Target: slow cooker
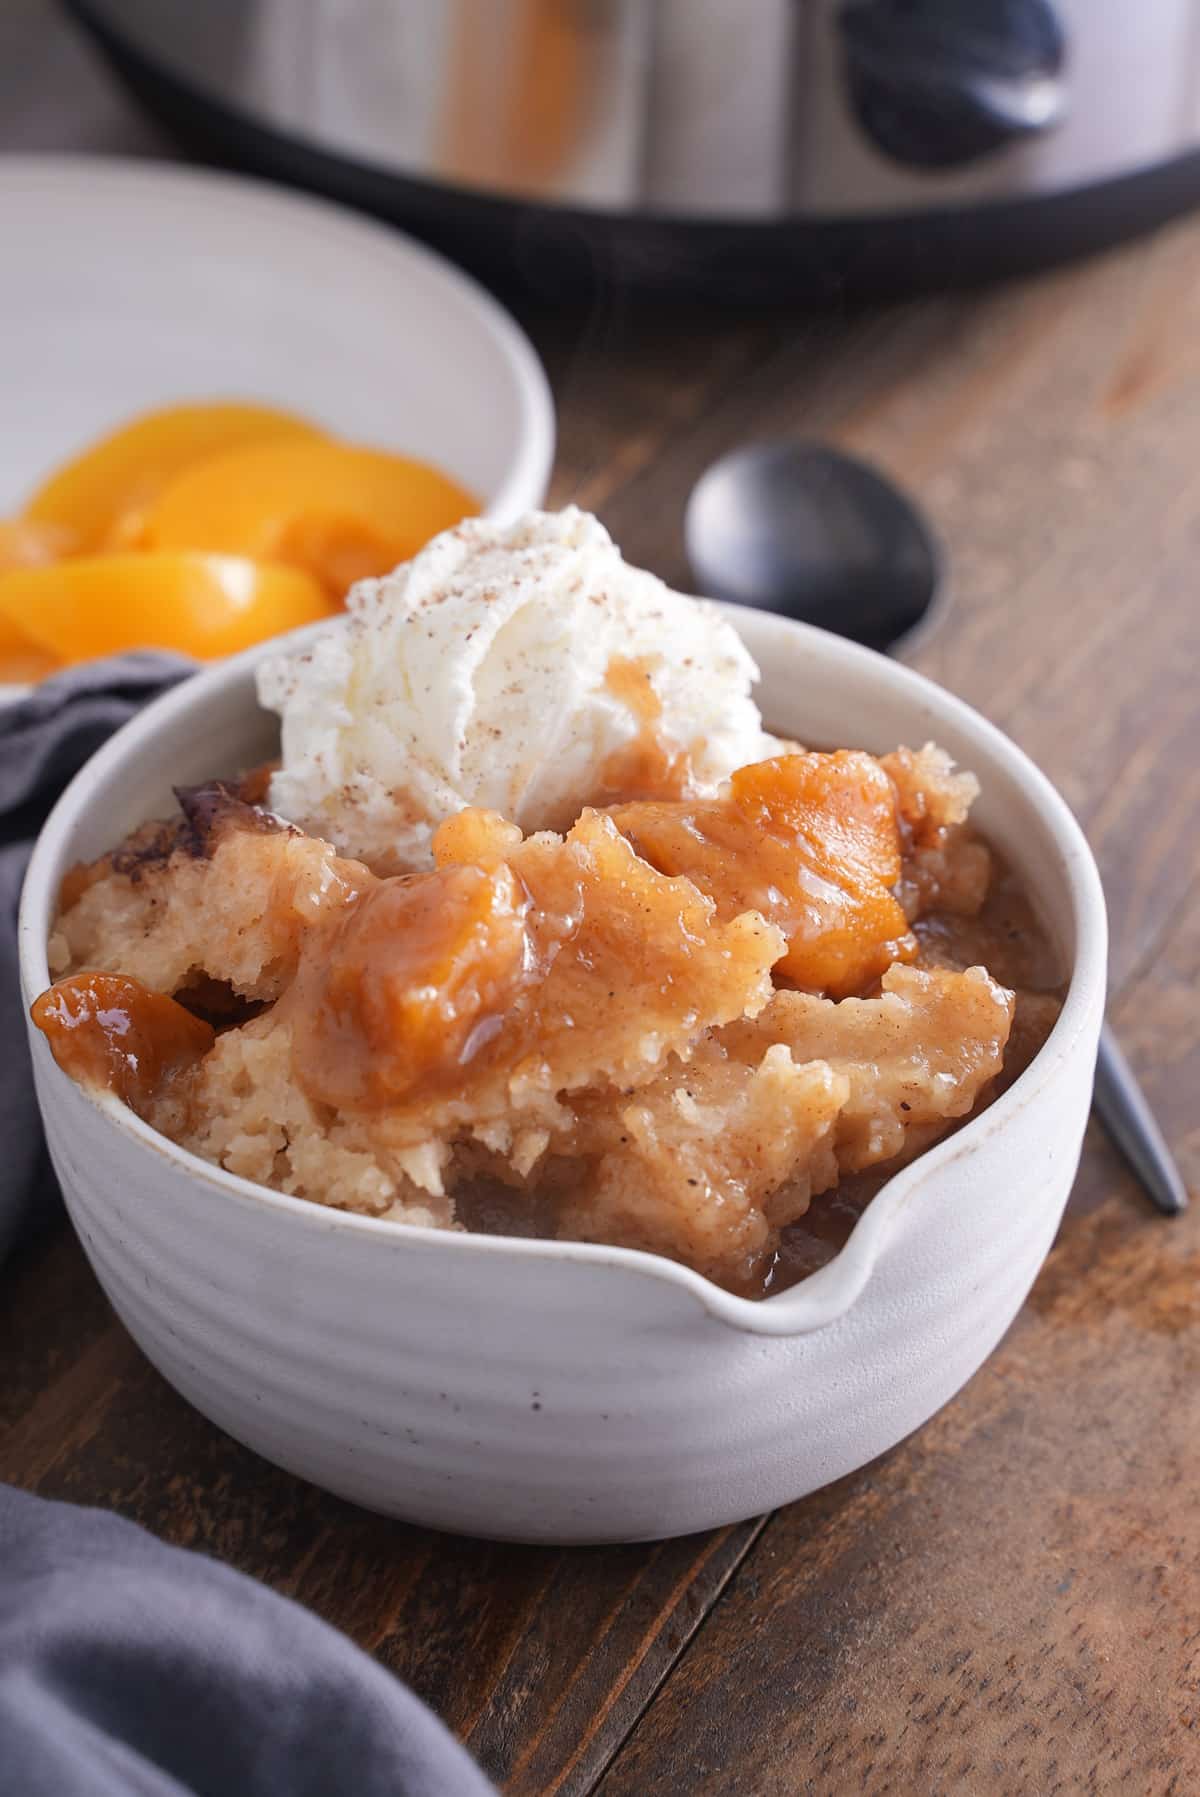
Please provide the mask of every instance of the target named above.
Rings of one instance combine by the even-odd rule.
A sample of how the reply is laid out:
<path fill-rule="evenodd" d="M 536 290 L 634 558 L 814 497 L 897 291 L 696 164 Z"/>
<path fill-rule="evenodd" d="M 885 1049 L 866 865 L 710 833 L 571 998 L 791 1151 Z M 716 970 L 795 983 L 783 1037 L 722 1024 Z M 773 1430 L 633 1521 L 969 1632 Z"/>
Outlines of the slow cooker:
<path fill-rule="evenodd" d="M 642 285 L 739 296 L 848 296 L 941 286 L 1029 269 L 1112 243 L 1200 200 L 1200 0 L 769 0 L 203 0 L 67 0 L 133 90 L 199 153 L 309 186 L 401 222 L 484 271 L 550 287 L 609 268 Z"/>

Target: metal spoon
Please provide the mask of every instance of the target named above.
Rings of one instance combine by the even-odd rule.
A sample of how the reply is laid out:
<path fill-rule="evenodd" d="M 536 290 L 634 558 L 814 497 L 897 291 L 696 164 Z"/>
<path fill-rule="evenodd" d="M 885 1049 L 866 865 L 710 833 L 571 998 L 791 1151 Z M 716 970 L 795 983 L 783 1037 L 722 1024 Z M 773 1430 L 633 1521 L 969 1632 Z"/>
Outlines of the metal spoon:
<path fill-rule="evenodd" d="M 700 592 L 798 618 L 883 650 L 894 647 L 927 613 L 940 587 L 941 557 L 938 545 L 918 510 L 889 480 L 868 465 L 827 446 L 803 441 L 753 444 L 730 453 L 712 465 L 692 490 L 685 516 L 686 547 Z"/>
<path fill-rule="evenodd" d="M 724 600 L 782 613 L 881 649 L 894 649 L 927 614 L 940 588 L 942 557 L 936 541 L 916 505 L 879 471 L 828 446 L 802 441 L 752 444 L 714 462 L 692 490 L 685 516 L 685 543 L 698 590 Z M 1186 1208 L 1187 1196 L 1181 1176 L 1136 1079 L 1107 1024 L 1101 1042 L 1094 1102 L 1108 1133 L 1161 1213 L 1174 1215 Z"/>

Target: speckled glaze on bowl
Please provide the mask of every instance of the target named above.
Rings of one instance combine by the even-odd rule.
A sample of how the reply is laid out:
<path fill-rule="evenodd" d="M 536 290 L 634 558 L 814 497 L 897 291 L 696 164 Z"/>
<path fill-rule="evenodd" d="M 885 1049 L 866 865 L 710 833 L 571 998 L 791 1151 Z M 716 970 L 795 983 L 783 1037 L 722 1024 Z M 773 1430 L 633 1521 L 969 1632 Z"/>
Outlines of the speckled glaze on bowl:
<path fill-rule="evenodd" d="M 1100 883 L 1087 844 L 1063 801 L 1024 755 L 973 711 L 907 669 L 819 631 L 737 609 L 728 613 L 763 668 L 763 714 L 800 739 L 882 749 L 935 738 L 981 777 L 980 824 L 1023 873 L 1073 972 L 1063 1015 L 1037 1061 L 988 1112 L 898 1174 L 872 1203 L 838 1258 L 800 1286 L 760 1303 L 735 1298 L 674 1263 L 635 1251 L 406 1229 L 281 1196 L 215 1169 L 160 1138 L 114 1101 L 86 1094 L 57 1069 L 40 1034 L 30 1029 L 40 1102 L 71 1218 L 110 1300 L 151 1361 L 206 1416 L 272 1461 L 370 1508 L 446 1529 L 533 1542 L 593 1542 L 663 1537 L 727 1523 L 796 1498 L 862 1465 L 920 1425 L 956 1392 L 988 1355 L 1018 1310 L 1052 1241 L 1076 1168 L 1089 1105 L 1105 988 L 1106 922 Z M 143 817 L 170 809 L 169 786 L 235 770 L 272 751 L 272 728 L 253 700 L 254 650 L 166 695 L 107 744 L 69 787 L 43 832 L 26 882 L 21 919 L 22 978 L 28 1002 L 48 983 L 45 943 L 60 877 L 71 861 L 100 852 Z"/>

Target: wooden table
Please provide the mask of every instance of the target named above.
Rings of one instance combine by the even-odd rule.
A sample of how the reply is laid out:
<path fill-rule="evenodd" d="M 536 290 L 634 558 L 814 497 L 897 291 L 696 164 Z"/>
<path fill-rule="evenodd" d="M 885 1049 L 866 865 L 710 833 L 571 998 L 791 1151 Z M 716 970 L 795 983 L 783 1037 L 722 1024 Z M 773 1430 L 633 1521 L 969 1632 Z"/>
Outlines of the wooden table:
<path fill-rule="evenodd" d="M 368 1516 L 272 1469 L 194 1414 L 149 1367 L 114 1318 L 65 1227 L 24 1253 L 0 1278 L 0 1476 L 51 1495 L 112 1506 L 170 1540 L 211 1551 L 313 1607 L 412 1683 L 510 1793 L 985 1793 L 1200 1791 L 1200 1210 L 1175 1223 L 1156 1219 L 1102 1137 L 1093 1131 L 1060 1241 L 1016 1325 L 970 1386 L 920 1433 L 860 1473 L 791 1508 L 705 1536 L 645 1547 L 549 1552 L 452 1539 Z M 1109 886 L 1115 1019 L 1193 1185 L 1200 1174 L 1200 712 L 1200 221 L 1089 265 L 1001 292 L 927 300 L 845 318 L 644 312 L 620 299 L 526 318 L 550 365 L 562 418 L 554 498 L 596 508 L 633 558 L 686 585 L 680 523 L 688 487 L 713 455 L 749 436 L 815 431 L 880 460 L 921 497 L 952 550 L 951 601 L 915 660 L 1010 731 L 1059 782 L 1087 826 Z"/>

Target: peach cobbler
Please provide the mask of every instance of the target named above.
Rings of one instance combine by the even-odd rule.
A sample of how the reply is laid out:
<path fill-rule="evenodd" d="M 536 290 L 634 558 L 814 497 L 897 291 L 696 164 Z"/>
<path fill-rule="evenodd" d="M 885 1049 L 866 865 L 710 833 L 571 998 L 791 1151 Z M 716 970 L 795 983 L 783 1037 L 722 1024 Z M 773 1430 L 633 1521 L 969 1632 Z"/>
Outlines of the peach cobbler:
<path fill-rule="evenodd" d="M 733 1290 L 761 1294 L 826 1258 L 880 1180 L 970 1114 L 1032 1057 L 1056 1015 L 1054 959 L 1021 894 L 968 822 L 977 783 L 937 748 L 817 752 L 767 735 L 749 693 L 755 668 L 721 614 L 626 566 L 596 522 L 571 510 L 502 528 L 476 521 L 449 532 L 391 577 L 353 590 L 348 623 L 262 665 L 259 694 L 282 718 L 281 760 L 249 779 L 178 791 L 178 816 L 144 826 L 106 856 L 67 875 L 49 953 L 55 982 L 33 1009 L 61 1065 L 81 1080 L 104 1083 L 169 1138 L 234 1173 L 302 1198 L 407 1224 L 497 1230 L 634 1246 L 674 1257 Z"/>

